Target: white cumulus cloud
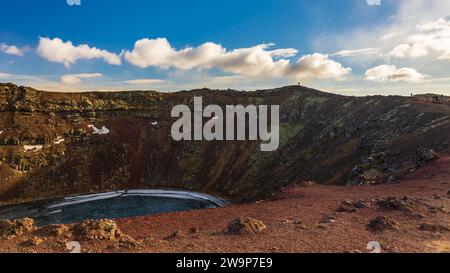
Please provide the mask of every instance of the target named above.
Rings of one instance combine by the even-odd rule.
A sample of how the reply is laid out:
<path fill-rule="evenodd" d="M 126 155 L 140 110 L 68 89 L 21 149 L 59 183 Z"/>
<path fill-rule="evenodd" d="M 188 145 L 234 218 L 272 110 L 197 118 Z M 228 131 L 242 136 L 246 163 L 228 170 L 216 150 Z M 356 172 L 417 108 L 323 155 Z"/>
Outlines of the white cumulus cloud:
<path fill-rule="evenodd" d="M 68 67 L 73 64 L 80 60 L 102 59 L 108 63 L 114 65 L 121 65 L 121 58 L 116 54 L 103 50 L 84 44 L 76 46 L 70 41 L 65 42 L 58 38 L 51 39 L 49 38 L 41 37 L 39 43 L 37 50 L 38 54 L 49 61 L 54 62 L 61 63 Z"/>
<path fill-rule="evenodd" d="M 80 74 L 73 74 L 63 75 L 60 80 L 60 83 L 66 85 L 72 85 L 80 83 L 84 79 L 89 79 L 98 78 L 103 76 L 103 74 L 99 73 L 84 73 Z"/>
<path fill-rule="evenodd" d="M 9 45 L 4 43 L 0 43 L 0 52 L 4 52 L 3 53 L 12 55 L 21 56 L 21 57 L 24 56 L 25 52 L 25 50 L 24 48 L 20 48 L 16 46 L 12 45 Z"/>
<path fill-rule="evenodd" d="M 396 82 L 403 81 L 412 83 L 416 83 L 423 82 L 428 76 L 421 73 L 412 68 L 398 68 L 394 65 L 381 65 L 370 69 L 366 71 L 365 75 L 365 79 L 369 81 L 382 82 Z"/>
<path fill-rule="evenodd" d="M 270 77 L 277 78 L 289 76 L 298 77 L 315 77 L 328 78 L 340 77 L 352 70 L 348 68 L 344 68 L 339 64 L 329 59 L 328 55 L 316 54 L 305 56 L 301 58 L 293 64 L 288 58 L 294 57 L 298 51 L 292 48 L 287 48 L 271 50 L 272 44 L 262 44 L 247 48 L 240 48 L 232 50 L 228 50 L 220 45 L 212 42 L 208 42 L 196 47 L 189 47 L 178 50 L 172 47 L 166 38 L 149 39 L 145 38 L 137 41 L 132 51 L 124 51 L 123 57 L 130 63 L 141 68 L 153 67 L 157 67 L 165 69 L 173 67 L 181 70 L 200 69 L 209 69 L 216 68 L 229 73 L 246 76 L 255 77 Z"/>
<path fill-rule="evenodd" d="M 323 79 L 330 78 L 341 79 L 352 71 L 352 69 L 343 67 L 341 64 L 329 59 L 328 55 L 318 53 L 314 53 L 314 54 L 301 57 L 297 62 L 290 67 L 288 73 L 293 75 L 296 78 L 318 78 Z"/>
<path fill-rule="evenodd" d="M 415 58 L 428 56 L 436 59 L 445 60 L 450 60 L 450 20 L 441 18 L 437 20 L 420 24 L 416 26 L 416 33 L 409 35 L 404 43 L 398 45 L 390 52 L 389 56 L 396 58 Z"/>

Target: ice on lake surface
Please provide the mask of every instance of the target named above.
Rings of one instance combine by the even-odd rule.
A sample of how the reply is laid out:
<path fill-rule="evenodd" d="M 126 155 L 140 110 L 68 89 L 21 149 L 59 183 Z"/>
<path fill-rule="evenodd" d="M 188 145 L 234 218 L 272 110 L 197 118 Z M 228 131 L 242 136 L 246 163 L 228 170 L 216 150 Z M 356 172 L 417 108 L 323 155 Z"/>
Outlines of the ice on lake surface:
<path fill-rule="evenodd" d="M 115 192 L 47 200 L 3 207 L 0 207 L 0 219 L 17 219 L 26 217 L 30 217 L 35 219 L 38 225 L 43 226 L 51 224 L 67 224 L 79 222 L 88 219 L 113 219 L 148 215 L 171 212 L 185 211 L 199 209 L 215 208 L 227 205 L 225 201 L 208 195 L 190 192 L 158 190 L 136 190 L 125 192 Z"/>

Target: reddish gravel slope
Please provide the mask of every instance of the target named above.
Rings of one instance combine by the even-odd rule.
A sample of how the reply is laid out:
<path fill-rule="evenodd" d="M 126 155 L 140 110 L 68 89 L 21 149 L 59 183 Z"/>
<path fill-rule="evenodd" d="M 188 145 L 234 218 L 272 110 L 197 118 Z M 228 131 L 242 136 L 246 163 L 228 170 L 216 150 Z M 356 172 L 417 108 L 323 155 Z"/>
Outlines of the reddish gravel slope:
<path fill-rule="evenodd" d="M 366 251 L 367 242 L 379 241 L 386 251 L 404 252 L 427 251 L 450 251 L 450 233 L 437 233 L 420 231 L 419 226 L 423 223 L 433 223 L 443 225 L 450 225 L 450 197 L 447 193 L 450 189 L 450 157 L 444 157 L 422 169 L 410 174 L 400 183 L 367 187 L 341 187 L 329 186 L 295 187 L 286 189 L 272 200 L 251 204 L 239 205 L 221 209 L 167 214 L 155 216 L 120 220 L 119 224 L 124 232 L 135 237 L 141 237 L 151 234 L 157 238 L 162 239 L 177 229 L 186 235 L 161 245 L 157 245 L 147 251 L 176 252 L 182 251 L 195 252 L 265 252 L 269 251 L 280 252 L 329 252 Z M 337 213 L 336 209 L 340 207 L 342 200 L 353 199 L 369 200 L 391 196 L 415 198 L 421 199 L 422 204 L 417 206 L 415 213 L 419 215 L 402 211 L 382 209 L 375 205 L 369 208 L 364 208 L 352 213 Z M 232 236 L 220 234 L 221 231 L 232 219 L 247 215 L 261 220 L 268 226 L 268 230 L 262 234 L 249 236 Z M 377 234 L 367 230 L 367 224 L 378 215 L 387 216 L 396 221 L 401 230 L 397 231 L 388 231 Z M 203 230 L 195 236 L 187 234 L 190 227 L 199 227 Z M 334 223 L 322 223 L 326 217 L 335 219 Z"/>

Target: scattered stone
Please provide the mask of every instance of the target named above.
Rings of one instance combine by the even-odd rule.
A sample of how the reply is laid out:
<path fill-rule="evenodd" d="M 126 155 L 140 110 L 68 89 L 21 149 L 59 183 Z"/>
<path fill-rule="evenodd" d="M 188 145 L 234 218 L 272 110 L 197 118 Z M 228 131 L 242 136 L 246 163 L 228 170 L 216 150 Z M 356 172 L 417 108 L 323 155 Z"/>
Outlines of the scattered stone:
<path fill-rule="evenodd" d="M 450 228 L 447 226 L 436 224 L 434 224 L 424 223 L 420 225 L 420 230 L 424 231 L 439 232 L 449 232 L 450 230 Z"/>
<path fill-rule="evenodd" d="M 337 212 L 347 212 L 351 213 L 359 211 L 355 204 L 352 200 L 343 200 L 340 207 L 337 210 Z"/>
<path fill-rule="evenodd" d="M 177 238 L 182 236 L 182 232 L 178 230 L 175 230 L 172 234 L 165 238 L 163 239 L 165 240 L 169 240 Z"/>
<path fill-rule="evenodd" d="M 257 234 L 267 229 L 266 225 L 263 222 L 253 218 L 249 217 L 242 217 L 244 218 L 239 218 L 234 220 L 230 222 L 227 228 L 227 232 L 230 234 L 240 235 L 245 234 Z"/>
<path fill-rule="evenodd" d="M 442 197 L 436 194 L 435 193 L 432 197 L 432 199 L 437 200 L 439 200 L 444 199 Z"/>
<path fill-rule="evenodd" d="M 447 212 L 443 206 L 438 207 L 432 206 L 430 207 L 428 208 L 430 209 L 428 209 L 430 213 L 436 214 L 437 213 L 447 213 Z"/>
<path fill-rule="evenodd" d="M 135 250 L 137 249 L 141 249 L 145 246 L 144 245 L 143 241 L 136 240 L 131 238 L 131 237 L 126 238 L 128 239 L 123 239 L 119 241 L 114 243 L 106 248 L 109 250 L 115 251 L 119 251 L 121 249 L 131 249 Z"/>
<path fill-rule="evenodd" d="M 342 205 L 349 206 L 353 206 L 353 201 L 351 200 L 346 199 L 342 201 Z"/>
<path fill-rule="evenodd" d="M 187 250 L 188 249 L 192 249 L 196 247 L 197 247 L 197 245 L 193 243 L 190 243 L 186 245 Z"/>
<path fill-rule="evenodd" d="M 327 215 L 325 216 L 324 216 L 321 222 L 321 224 L 326 224 L 335 223 L 337 219 L 338 218 L 334 215 Z"/>
<path fill-rule="evenodd" d="M 354 213 L 352 212 L 357 212 L 358 210 L 358 209 L 352 206 L 347 206 L 341 205 L 337 210 L 337 212 L 344 213 L 342 212 Z"/>
<path fill-rule="evenodd" d="M 386 197 L 388 198 L 379 199 L 376 201 L 378 206 L 385 209 L 394 210 L 400 210 L 408 212 L 412 212 L 415 210 L 415 206 L 419 203 L 418 202 L 407 197 L 400 197 L 402 198 L 396 197 Z"/>
<path fill-rule="evenodd" d="M 199 227 L 192 227 L 189 231 L 190 234 L 197 234 L 201 232 L 201 228 Z"/>
<path fill-rule="evenodd" d="M 116 241 L 122 239 L 123 235 L 119 229 L 116 222 L 111 220 L 100 220 L 94 221 L 90 220 L 86 220 L 73 226 L 72 229 L 73 234 L 76 236 L 77 240 L 83 241 L 84 240 L 93 240 L 112 241 Z"/>
<path fill-rule="evenodd" d="M 423 213 L 417 212 L 418 213 L 413 213 L 411 216 L 415 218 L 421 219 L 425 218 L 425 215 Z"/>
<path fill-rule="evenodd" d="M 399 230 L 398 226 L 395 221 L 385 216 L 379 216 L 374 219 L 368 224 L 368 228 L 375 232 L 382 232 L 388 229 L 391 230 Z"/>
<path fill-rule="evenodd" d="M 360 209 L 367 208 L 371 207 L 371 203 L 370 202 L 362 201 L 364 200 L 359 200 L 355 202 L 354 205 L 357 209 Z"/>
<path fill-rule="evenodd" d="M 20 236 L 31 233 L 32 232 L 36 230 L 36 226 L 34 220 L 30 218 L 23 218 L 25 219 L 15 220 L 0 220 L 0 237 L 16 236 Z"/>
<path fill-rule="evenodd" d="M 301 220 L 296 220 L 292 222 L 296 225 L 296 228 L 304 230 L 308 228 L 307 227 Z"/>
<path fill-rule="evenodd" d="M 280 251 L 280 248 L 278 247 L 273 246 L 272 248 L 271 246 L 269 250 L 272 252 L 276 252 Z"/>

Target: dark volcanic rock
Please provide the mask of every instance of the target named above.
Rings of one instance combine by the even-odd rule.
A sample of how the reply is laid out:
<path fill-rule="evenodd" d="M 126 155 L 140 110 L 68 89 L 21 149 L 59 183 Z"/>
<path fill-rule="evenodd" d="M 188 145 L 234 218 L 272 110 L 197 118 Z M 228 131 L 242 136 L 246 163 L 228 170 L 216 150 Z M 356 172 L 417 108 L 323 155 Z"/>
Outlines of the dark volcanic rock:
<path fill-rule="evenodd" d="M 416 211 L 418 206 L 422 204 L 422 203 L 417 200 L 406 197 L 389 197 L 377 200 L 377 203 L 379 207 L 390 210 L 399 210 L 407 212 L 414 212 Z"/>
<path fill-rule="evenodd" d="M 378 216 L 369 223 L 368 226 L 369 229 L 375 232 L 382 232 L 386 230 L 395 230 L 393 231 L 399 230 L 398 226 L 395 221 L 385 216 Z"/>
<path fill-rule="evenodd" d="M 366 202 L 362 200 L 352 201 L 354 200 L 343 200 L 340 207 L 337 210 L 337 212 L 355 212 L 361 209 L 365 208 L 370 207 L 370 202 Z"/>

